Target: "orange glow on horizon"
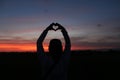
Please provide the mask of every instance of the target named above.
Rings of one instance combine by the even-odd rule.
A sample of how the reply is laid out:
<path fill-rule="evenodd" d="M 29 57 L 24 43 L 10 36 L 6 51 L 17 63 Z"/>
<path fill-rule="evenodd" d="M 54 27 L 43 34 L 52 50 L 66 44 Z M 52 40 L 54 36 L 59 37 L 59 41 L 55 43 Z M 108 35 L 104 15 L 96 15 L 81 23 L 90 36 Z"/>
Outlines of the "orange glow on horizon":
<path fill-rule="evenodd" d="M 36 52 L 37 51 L 36 44 L 34 43 L 26 43 L 24 44 L 0 44 L 0 52 Z M 44 50 L 47 51 L 48 51 L 48 49 L 47 45 L 42 45 L 44 46 Z"/>
<path fill-rule="evenodd" d="M 31 44 L 33 43 L 29 44 L 0 44 L 0 52 L 18 52 L 31 51 L 36 51 L 36 49 L 35 44 Z"/>
<path fill-rule="evenodd" d="M 36 52 L 37 51 L 36 44 L 35 43 L 26 43 L 26 44 L 0 44 L 0 52 L 31 52 L 32 51 L 32 52 Z M 80 48 L 80 47 L 75 47 L 74 45 L 71 49 L 71 50 L 79 50 L 84 48 Z M 47 44 L 43 44 L 44 48 L 45 51 L 48 51 L 48 45 Z M 85 48 L 84 49 L 85 49 Z"/>
<path fill-rule="evenodd" d="M 34 43 L 26 43 L 24 44 L 0 44 L 0 52 L 36 52 L 37 51 L 36 44 Z M 71 50 L 90 50 L 101 49 L 98 47 L 89 47 L 91 46 L 87 47 L 85 46 L 79 47 L 81 46 L 74 46 L 74 44 L 71 48 Z M 48 44 L 43 44 L 45 52 L 46 51 L 47 53 L 48 49 Z"/>

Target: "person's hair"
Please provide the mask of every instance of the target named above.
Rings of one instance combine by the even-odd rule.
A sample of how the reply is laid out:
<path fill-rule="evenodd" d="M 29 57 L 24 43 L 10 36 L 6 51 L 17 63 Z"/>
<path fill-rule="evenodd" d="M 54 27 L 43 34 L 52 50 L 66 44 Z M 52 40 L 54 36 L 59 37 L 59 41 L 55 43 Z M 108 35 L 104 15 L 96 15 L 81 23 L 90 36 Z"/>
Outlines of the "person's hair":
<path fill-rule="evenodd" d="M 53 39 L 50 41 L 49 48 L 49 52 L 51 56 L 55 61 L 59 59 L 61 57 L 62 53 L 62 44 L 60 40 L 58 39 Z"/>

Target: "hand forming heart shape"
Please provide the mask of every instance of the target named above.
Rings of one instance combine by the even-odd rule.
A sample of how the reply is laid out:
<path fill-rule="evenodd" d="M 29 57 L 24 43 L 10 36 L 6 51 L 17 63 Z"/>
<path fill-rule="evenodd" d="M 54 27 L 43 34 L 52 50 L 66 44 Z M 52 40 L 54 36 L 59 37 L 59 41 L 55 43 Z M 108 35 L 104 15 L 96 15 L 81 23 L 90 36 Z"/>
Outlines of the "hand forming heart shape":
<path fill-rule="evenodd" d="M 54 31 L 57 31 L 59 27 L 55 25 L 52 26 L 54 27 L 52 27 Z"/>
<path fill-rule="evenodd" d="M 58 27 L 57 23 L 54 23 L 52 27 L 53 30 L 56 31 L 59 29 L 59 25 Z"/>

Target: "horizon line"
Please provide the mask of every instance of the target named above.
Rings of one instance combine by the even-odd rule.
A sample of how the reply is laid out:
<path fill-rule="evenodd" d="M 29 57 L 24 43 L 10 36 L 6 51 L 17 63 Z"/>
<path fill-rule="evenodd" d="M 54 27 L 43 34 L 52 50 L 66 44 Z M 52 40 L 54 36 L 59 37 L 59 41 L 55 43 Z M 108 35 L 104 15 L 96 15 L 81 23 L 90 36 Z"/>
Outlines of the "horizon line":
<path fill-rule="evenodd" d="M 83 48 L 83 50 L 79 49 L 80 50 L 71 50 L 72 52 L 75 51 L 113 51 L 111 50 L 116 51 L 120 51 L 120 49 L 88 49 L 84 50 Z M 0 51 L 0 53 L 37 53 L 37 51 Z M 47 53 L 48 53 L 48 51 L 44 51 Z"/>

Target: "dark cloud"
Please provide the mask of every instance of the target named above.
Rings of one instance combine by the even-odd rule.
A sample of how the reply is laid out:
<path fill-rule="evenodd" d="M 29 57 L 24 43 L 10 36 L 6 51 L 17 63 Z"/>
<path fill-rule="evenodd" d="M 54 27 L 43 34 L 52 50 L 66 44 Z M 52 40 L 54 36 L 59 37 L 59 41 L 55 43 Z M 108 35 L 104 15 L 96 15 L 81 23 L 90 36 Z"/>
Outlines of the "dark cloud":
<path fill-rule="evenodd" d="M 96 49 L 109 48 L 107 49 L 111 48 L 115 49 L 116 48 L 120 48 L 120 42 L 99 42 L 101 43 L 95 42 L 91 42 L 83 41 L 85 42 L 82 41 L 78 43 L 75 42 L 74 41 L 73 46 L 82 47 L 91 48 L 89 49 L 93 48 Z"/>
<path fill-rule="evenodd" d="M 120 42 L 120 35 L 115 35 L 117 36 L 104 36 L 100 38 L 97 39 L 98 44 L 99 43 L 104 42 Z"/>
<path fill-rule="evenodd" d="M 72 37 L 71 39 L 73 47 L 74 46 L 80 47 L 84 47 L 95 48 L 93 49 L 97 48 L 101 49 L 99 48 L 120 48 L 120 37 L 118 36 L 107 36 L 105 37 L 104 37 L 97 39 L 93 41 L 89 41 L 89 38 L 88 37 L 84 37 L 80 39 L 79 37 Z M 82 41 L 82 39 L 83 39 L 83 40 Z"/>
<path fill-rule="evenodd" d="M 0 36 L 3 38 L 0 38 L 0 43 L 4 44 L 2 43 L 8 44 L 6 43 L 11 44 L 18 44 L 31 43 L 35 43 L 37 41 L 33 39 L 34 40 L 28 40 L 21 37 L 18 37 L 14 36 L 16 37 L 10 36 Z"/>
<path fill-rule="evenodd" d="M 80 37 L 71 37 L 71 41 L 75 41 L 74 42 L 78 41 L 79 42 L 81 40 L 85 40 L 89 38 L 85 36 L 80 36 L 82 37 L 78 36 Z"/>
<path fill-rule="evenodd" d="M 103 25 L 101 24 L 97 24 L 97 27 L 103 27 Z"/>
<path fill-rule="evenodd" d="M 116 26 L 118 27 L 113 27 L 112 31 L 113 29 L 113 32 L 118 33 L 119 33 L 120 36 L 120 26 Z"/>
<path fill-rule="evenodd" d="M 8 36 L 0 35 L 0 39 L 5 38 L 10 38 L 10 36 Z"/>

